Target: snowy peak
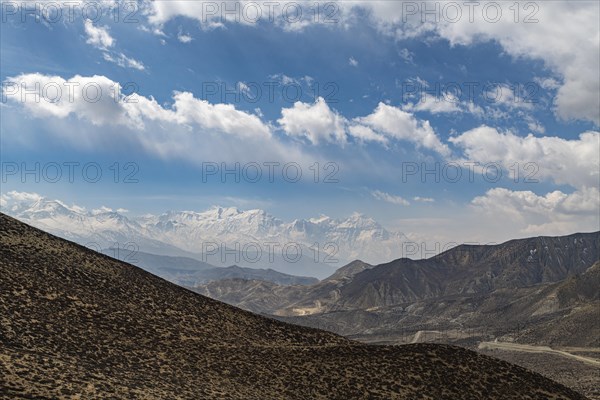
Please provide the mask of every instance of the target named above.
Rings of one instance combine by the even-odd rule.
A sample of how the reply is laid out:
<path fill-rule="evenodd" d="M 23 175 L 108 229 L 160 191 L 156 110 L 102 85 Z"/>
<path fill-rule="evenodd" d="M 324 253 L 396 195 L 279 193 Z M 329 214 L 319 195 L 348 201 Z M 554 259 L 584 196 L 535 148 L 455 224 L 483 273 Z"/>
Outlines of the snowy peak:
<path fill-rule="evenodd" d="M 353 213 L 350 217 L 346 219 L 339 224 L 340 227 L 348 229 L 367 229 L 374 230 L 372 229 L 378 230 L 383 229 L 381 225 L 371 218 L 369 218 L 359 213 Z"/>
<path fill-rule="evenodd" d="M 229 248 L 250 243 L 265 244 L 275 242 L 281 246 L 291 243 L 297 244 L 307 249 L 318 247 L 319 251 L 333 244 L 336 250 L 335 256 L 343 262 L 360 258 L 372 263 L 387 261 L 398 256 L 402 234 L 388 231 L 373 219 L 357 212 L 344 219 L 334 219 L 324 215 L 317 217 L 286 222 L 260 209 L 242 210 L 235 207 L 214 206 L 204 211 L 169 211 L 159 215 L 127 216 L 120 212 L 104 207 L 90 211 L 78 206 L 69 206 L 58 200 L 50 200 L 35 194 L 9 192 L 1 197 L 3 211 L 10 215 L 61 236 L 84 243 L 91 240 L 102 243 L 121 242 L 134 242 L 140 245 L 140 250 L 155 251 L 165 245 L 169 250 L 169 255 L 173 255 L 171 250 L 179 249 L 183 252 L 201 254 L 207 242 L 222 244 Z M 150 244 L 151 248 L 142 247 Z"/>

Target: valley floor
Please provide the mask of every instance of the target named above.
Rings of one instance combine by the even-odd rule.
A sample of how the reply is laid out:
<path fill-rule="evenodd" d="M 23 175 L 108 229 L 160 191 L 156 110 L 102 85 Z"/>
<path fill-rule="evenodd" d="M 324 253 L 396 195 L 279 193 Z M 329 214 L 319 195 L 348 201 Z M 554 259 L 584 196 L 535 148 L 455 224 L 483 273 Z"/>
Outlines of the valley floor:
<path fill-rule="evenodd" d="M 600 367 L 600 360 L 575 354 L 565 351 L 544 346 L 536 346 L 513 343 L 497 342 L 480 342 L 478 349 L 495 349 L 531 353 L 538 353 L 553 354 L 577 360 L 589 365 Z M 594 348 L 587 349 L 585 348 L 576 348 L 580 351 L 585 352 L 598 352 L 600 349 Z"/>
<path fill-rule="evenodd" d="M 600 362 L 600 358 L 593 360 L 597 364 L 585 363 L 579 360 L 564 356 L 558 352 L 531 352 L 527 350 L 513 350 L 507 351 L 508 348 L 499 349 L 501 348 L 486 347 L 478 350 L 480 353 L 498 358 L 521 366 L 541 374 L 583 394 L 591 400 L 600 400 Z M 585 354 L 590 354 L 599 350 L 597 349 L 580 349 L 585 350 Z"/>
<path fill-rule="evenodd" d="M 600 347 L 561 347 L 553 348 L 546 346 L 537 346 L 506 342 L 486 341 L 464 335 L 454 334 L 455 340 L 448 340 L 447 336 L 442 339 L 439 331 L 419 331 L 411 337 L 394 338 L 386 337 L 354 337 L 354 339 L 364 342 L 381 345 L 415 343 L 419 342 L 444 343 L 450 343 L 471 349 L 483 354 L 510 362 L 541 374 L 581 393 L 591 400 L 600 400 Z"/>

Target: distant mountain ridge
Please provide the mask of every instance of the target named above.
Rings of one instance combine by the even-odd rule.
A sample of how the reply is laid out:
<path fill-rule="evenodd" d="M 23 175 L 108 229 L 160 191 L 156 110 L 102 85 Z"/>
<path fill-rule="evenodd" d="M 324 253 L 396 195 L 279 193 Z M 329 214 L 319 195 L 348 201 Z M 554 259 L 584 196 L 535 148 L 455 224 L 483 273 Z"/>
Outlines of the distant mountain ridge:
<path fill-rule="evenodd" d="M 226 266 L 236 264 L 247 267 L 260 268 L 270 268 L 292 275 L 308 275 L 325 278 L 345 263 L 357 258 L 373 260 L 380 262 L 399 257 L 401 253 L 401 241 L 407 238 L 401 233 L 388 231 L 372 219 L 356 213 L 347 218 L 339 220 L 323 216 L 286 222 L 258 209 L 242 211 L 234 207 L 213 207 L 202 212 L 190 211 L 171 211 L 158 215 L 146 215 L 138 217 L 128 217 L 122 212 L 105 209 L 88 211 L 76 206 L 68 206 L 59 200 L 51 200 L 35 195 L 10 197 L 10 193 L 2 196 L 2 211 L 22 221 L 57 235 L 82 244 L 90 244 L 101 249 L 134 243 L 141 251 L 161 255 L 192 257 L 211 264 Z M 293 257 L 299 251 L 302 257 L 298 260 Z"/>
<path fill-rule="evenodd" d="M 254 279 L 271 282 L 282 285 L 308 285 L 317 283 L 318 279 L 314 278 L 290 275 L 275 271 L 271 269 L 260 269 L 240 267 L 239 266 L 219 267 L 191 258 L 185 257 L 162 256 L 138 251 L 134 252 L 120 249 L 104 249 L 102 253 L 125 262 L 138 266 L 149 272 L 178 285 L 189 287 L 208 283 L 214 281 L 226 279 L 243 279 L 250 280 Z"/>

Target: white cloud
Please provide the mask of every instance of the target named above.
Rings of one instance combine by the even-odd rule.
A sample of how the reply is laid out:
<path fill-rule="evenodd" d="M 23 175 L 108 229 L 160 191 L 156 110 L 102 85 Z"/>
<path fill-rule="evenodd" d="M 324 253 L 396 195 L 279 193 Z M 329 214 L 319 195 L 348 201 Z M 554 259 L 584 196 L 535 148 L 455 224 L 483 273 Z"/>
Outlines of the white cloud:
<path fill-rule="evenodd" d="M 91 212 L 92 215 L 96 215 L 100 214 L 113 212 L 113 209 L 110 208 L 105 206 L 101 206 L 100 208 L 96 209 L 92 209 Z"/>
<path fill-rule="evenodd" d="M 182 43 L 190 43 L 193 39 L 190 35 L 179 32 L 177 39 Z"/>
<path fill-rule="evenodd" d="M 116 42 L 114 38 L 110 35 L 106 26 L 94 26 L 92 20 L 86 19 L 84 23 L 84 26 L 87 37 L 86 43 L 90 44 L 95 47 L 103 51 L 103 57 L 105 61 L 114 63 L 124 68 L 131 68 L 143 71 L 145 67 L 142 62 L 139 61 L 125 55 L 124 53 L 111 50 L 114 46 Z"/>
<path fill-rule="evenodd" d="M 371 191 L 372 196 L 377 199 L 380 200 L 393 204 L 399 205 L 406 206 L 410 205 L 410 202 L 400 196 L 392 195 L 388 193 L 377 190 L 372 192 Z"/>
<path fill-rule="evenodd" d="M 453 113 L 468 113 L 476 117 L 481 118 L 486 115 L 486 111 L 480 106 L 475 104 L 471 99 L 467 101 L 461 100 L 459 93 L 455 93 L 450 90 L 439 90 L 436 83 L 436 88 L 440 93 L 433 95 L 425 90 L 431 86 L 427 81 L 419 77 L 407 79 L 405 82 L 396 81 L 396 86 L 401 87 L 403 91 L 406 91 L 405 97 L 412 100 L 403 105 L 402 109 L 409 112 L 428 112 L 432 114 Z M 409 83 L 419 89 L 416 94 L 411 90 L 407 92 L 404 86 Z"/>
<path fill-rule="evenodd" d="M 528 128 L 532 132 L 540 134 L 544 134 L 545 132 L 545 127 L 537 120 L 534 117 L 530 116 L 525 116 L 525 121 L 527 122 Z"/>
<path fill-rule="evenodd" d="M 238 92 L 243 93 L 247 96 L 251 96 L 251 92 L 252 93 L 250 88 L 245 82 L 241 82 L 241 81 L 237 83 Z"/>
<path fill-rule="evenodd" d="M 7 99 L 20 103 L 33 115 L 37 117 L 51 117 L 65 118 L 72 114 L 89 121 L 95 125 L 135 125 L 134 121 L 129 117 L 127 109 L 129 105 L 117 100 L 119 86 L 111 80 L 103 76 L 84 77 L 77 75 L 67 80 L 59 76 L 37 74 L 25 74 L 9 78 L 5 82 L 4 95 Z M 23 87 L 28 90 L 27 95 L 22 91 Z"/>
<path fill-rule="evenodd" d="M 290 136 L 295 137 L 302 137 L 307 139 L 313 144 L 317 144 L 323 141 L 342 143 L 346 143 L 346 135 L 345 131 L 346 119 L 330 108 L 323 98 L 319 97 L 315 103 L 311 104 L 299 102 L 294 103 L 293 108 L 282 109 L 282 117 L 278 121 L 285 133 Z"/>
<path fill-rule="evenodd" d="M 350 66 L 357 67 L 359 63 L 358 62 L 355 58 L 351 57 L 350 57 L 348 62 Z"/>
<path fill-rule="evenodd" d="M 298 143 L 282 142 L 280 138 L 272 133 L 272 127 L 255 114 L 239 110 L 232 104 L 213 104 L 195 97 L 190 92 L 174 92 L 169 106 L 158 103 L 154 98 L 137 95 L 126 97 L 120 93 L 119 84 L 103 76 L 82 77 L 78 75 L 67 79 L 39 74 L 26 74 L 6 79 L 3 85 L 3 94 L 6 104 L 18 120 L 30 121 L 29 116 L 45 119 L 43 134 L 53 136 L 65 144 L 90 150 L 123 146 L 164 159 L 177 159 L 196 164 L 203 161 L 228 162 L 250 162 L 273 161 L 284 163 L 292 160 L 306 166 L 322 160 L 316 156 L 307 155 Z M 97 101 L 86 101 L 81 88 L 89 84 L 100 89 L 102 94 Z M 40 130 L 28 129 L 26 133 L 27 140 L 33 143 L 45 141 Z M 38 82 L 39 100 L 30 94 L 23 96 L 20 90 L 21 84 L 31 91 Z M 52 97 L 52 84 L 62 89 L 62 97 L 58 99 Z M 88 96 L 95 97 L 95 90 L 90 88 Z M 26 123 L 34 127 L 40 123 L 32 121 Z M 69 87 L 73 89 L 71 99 L 69 95 Z"/>
<path fill-rule="evenodd" d="M 402 108 L 406 111 L 415 112 L 421 112 L 425 111 L 429 112 L 433 114 L 446 113 L 451 113 L 462 112 L 463 108 L 460 107 L 460 103 L 457 101 L 452 101 L 443 97 L 439 98 L 434 96 L 423 96 L 421 100 L 415 103 L 408 103 Z"/>
<path fill-rule="evenodd" d="M 132 58 L 128 57 L 122 53 L 116 53 L 112 54 L 105 52 L 103 55 L 104 60 L 114 63 L 122 67 L 127 68 L 132 68 L 143 71 L 145 67 L 142 62 L 139 61 Z"/>
<path fill-rule="evenodd" d="M 137 142 L 147 151 L 163 157 L 180 157 L 199 159 L 193 150 L 200 146 L 209 155 L 224 153 L 215 146 L 227 146 L 226 157 L 245 160 L 267 154 L 278 155 L 287 159 L 294 153 L 297 159 L 307 159 L 298 143 L 283 142 L 273 132 L 273 125 L 262 120 L 260 111 L 251 113 L 239 110 L 232 104 L 213 104 L 201 99 L 188 92 L 174 92 L 170 106 L 161 105 L 154 98 L 134 94 L 128 97 L 122 94 L 120 85 L 104 76 L 85 77 L 77 75 L 68 79 L 35 73 L 8 78 L 3 85 L 3 96 L 10 105 L 19 104 L 25 112 L 37 118 L 52 118 L 56 123 L 54 132 L 62 138 L 72 139 L 78 146 L 87 147 L 106 144 L 109 136 L 116 135 L 121 140 Z M 326 142 L 344 145 L 352 138 L 356 142 L 377 142 L 387 147 L 391 140 L 404 140 L 445 154 L 447 147 L 441 144 L 427 121 L 419 121 L 411 114 L 381 103 L 372 115 L 350 121 L 328 106 L 324 99 L 319 98 L 313 103 L 296 102 L 292 108 L 282 109 L 282 117 L 278 120 L 280 131 L 291 137 L 303 138 L 313 145 Z M 67 129 L 57 120 L 72 119 L 69 123 L 81 128 Z M 89 129 L 85 127 L 88 122 L 98 129 Z M 210 146 L 201 143 L 209 137 Z M 85 135 L 74 133 L 83 130 Z M 81 121 L 79 125 L 72 120 Z M 234 143 L 236 139 L 244 141 Z M 122 130 L 113 127 L 127 128 Z"/>
<path fill-rule="evenodd" d="M 165 159 L 181 159 L 196 163 L 204 160 L 246 162 L 261 160 L 277 161 L 292 160 L 309 163 L 313 159 L 306 156 L 299 146 L 290 143 L 284 144 L 272 135 L 270 125 L 262 121 L 257 115 L 238 110 L 231 104 L 214 104 L 196 98 L 189 92 L 177 92 L 173 94 L 171 106 L 163 106 L 151 97 L 135 95 L 128 98 L 119 93 L 119 84 L 103 76 L 84 77 L 74 76 L 66 80 L 60 77 L 37 74 L 27 74 L 7 79 L 3 86 L 8 105 L 26 121 L 26 115 L 44 119 L 45 132 L 77 147 L 88 148 L 121 145 L 129 146 Z M 28 89 L 34 89 L 37 82 L 38 100 L 31 93 L 22 98 L 21 83 Z M 52 93 L 53 87 L 60 87 L 63 95 L 57 100 Z M 87 101 L 81 89 L 91 84 Z M 32 141 L 37 140 L 35 131 L 28 131 Z M 98 88 L 101 92 L 102 96 L 95 96 Z M 70 98 L 69 87 L 73 89 Z M 94 101 L 88 101 L 91 95 Z M 60 122 L 69 119 L 68 123 Z"/>
<path fill-rule="evenodd" d="M 373 113 L 364 117 L 359 117 L 349 121 L 335 110 L 331 109 L 324 99 L 320 97 L 313 103 L 296 102 L 292 108 L 282 109 L 282 117 L 278 121 L 283 131 L 289 136 L 308 139 L 311 144 L 318 144 L 324 141 L 334 143 L 345 144 L 350 136 L 361 142 L 378 142 L 387 147 L 391 139 L 408 141 L 419 147 L 424 147 L 444 155 L 450 154 L 448 147 L 442 143 L 433 130 L 428 121 L 420 121 L 412 114 L 395 107 L 380 103 Z"/>
<path fill-rule="evenodd" d="M 598 212 L 600 208 L 600 194 L 597 187 L 593 187 L 580 190 L 567 194 L 557 190 L 543 195 L 538 195 L 530 191 L 514 191 L 503 188 L 496 188 L 488 190 L 485 195 L 474 198 L 471 205 L 478 215 L 485 219 L 482 223 L 491 224 L 501 230 L 512 230 L 514 236 L 518 232 L 522 235 L 561 235 L 584 231 L 597 231 L 600 227 L 600 216 Z"/>
<path fill-rule="evenodd" d="M 532 135 L 521 137 L 509 132 L 501 133 L 496 129 L 484 125 L 466 132 L 456 137 L 451 137 L 448 141 L 463 149 L 466 159 L 483 164 L 490 162 L 497 162 L 507 169 L 513 168 L 517 162 L 522 173 L 526 173 L 522 170 L 527 163 L 535 163 L 527 172 L 534 173 L 533 179 L 550 179 L 558 184 L 567 184 L 576 188 L 597 186 L 600 173 L 600 133 L 591 131 L 580 134 L 578 139 L 569 140 L 558 137 L 536 137 Z M 523 180 L 522 174 L 518 179 Z"/>
<path fill-rule="evenodd" d="M 171 108 L 164 108 L 153 99 L 138 95 L 127 97 L 120 93 L 120 84 L 102 76 L 84 77 L 77 75 L 67 80 L 58 76 L 48 76 L 40 74 L 25 74 L 6 79 L 4 94 L 8 99 L 20 103 L 35 116 L 51 116 L 63 118 L 73 115 L 97 125 L 121 125 L 136 129 L 144 129 L 146 121 L 154 121 L 179 124 L 179 125 L 192 124 L 202 129 L 242 137 L 256 137 L 267 138 L 271 137 L 270 129 L 257 116 L 237 110 L 231 104 L 212 104 L 205 100 L 197 99 L 189 92 L 175 92 L 173 96 L 174 103 Z M 37 91 L 38 99 L 29 93 L 26 97 L 22 92 L 23 86 L 29 90 Z"/>
<path fill-rule="evenodd" d="M 261 21 L 267 21 L 286 31 L 300 31 L 314 24 L 332 25 L 338 15 L 331 16 L 331 8 L 321 11 L 322 15 L 315 19 L 314 4 L 306 0 L 296 1 L 287 0 L 278 2 L 260 2 L 240 0 L 229 0 L 225 2 L 216 2 L 209 0 L 197 0 L 193 1 L 179 0 L 171 0 L 164 2 L 147 2 L 148 19 L 151 24 L 159 26 L 170 20 L 181 16 L 198 21 L 202 29 L 211 29 L 222 28 L 229 24 L 240 24 L 250 26 L 255 26 Z M 336 15 L 337 10 L 333 10 Z"/>
<path fill-rule="evenodd" d="M 382 144 L 387 145 L 389 141 L 386 137 L 376 132 L 372 129 L 366 126 L 362 125 L 350 125 L 348 128 L 348 133 L 353 137 L 357 139 L 362 142 L 367 142 L 371 141 L 378 142 Z"/>
<path fill-rule="evenodd" d="M 413 200 L 418 202 L 431 203 L 435 202 L 435 199 L 428 197 L 424 197 L 416 196 L 412 198 L 414 199 Z"/>
<path fill-rule="evenodd" d="M 530 110 L 534 108 L 534 103 L 537 99 L 533 96 L 529 99 L 527 89 L 520 85 L 511 86 L 507 84 L 497 84 L 489 88 L 484 95 L 485 101 L 496 106 L 503 106 L 511 110 L 518 109 L 525 109 Z"/>
<path fill-rule="evenodd" d="M 23 209 L 29 208 L 33 204 L 43 198 L 42 196 L 36 193 L 20 192 L 15 191 L 11 191 L 0 195 L 0 208 L 12 212 L 17 212 Z"/>
<path fill-rule="evenodd" d="M 84 27 L 87 38 L 86 42 L 100 49 L 104 50 L 109 48 L 113 46 L 115 41 L 111 36 L 108 31 L 108 27 L 104 26 L 94 26 L 92 21 L 90 19 L 86 19 L 84 23 Z"/>
<path fill-rule="evenodd" d="M 26 192 L 10 191 L 0 195 L 0 206 L 3 210 L 3 211 L 13 215 L 29 209 L 35 206 L 37 202 L 48 200 L 47 198 L 39 194 L 31 192 Z M 70 206 L 59 200 L 52 200 L 52 202 L 73 212 L 78 213 L 86 213 L 86 208 L 74 204 Z M 43 208 L 38 210 L 43 212 Z"/>
<path fill-rule="evenodd" d="M 534 82 L 544 89 L 549 90 L 555 90 L 561 87 L 560 82 L 553 78 L 549 77 L 545 78 L 537 77 L 535 79 L 534 77 Z"/>
<path fill-rule="evenodd" d="M 174 96 L 173 112 L 176 120 L 180 123 L 194 123 L 205 129 L 214 130 L 228 134 L 243 137 L 254 137 L 266 139 L 271 138 L 271 133 L 269 127 L 262 122 L 256 115 L 237 110 L 234 105 L 228 104 L 212 104 L 205 100 L 197 99 L 190 92 L 176 92 Z"/>
<path fill-rule="evenodd" d="M 408 141 L 413 143 L 418 147 L 423 147 L 437 152 L 443 155 L 449 155 L 449 150 L 447 145 L 443 144 L 432 128 L 428 121 L 421 121 L 415 118 L 412 114 L 390 105 L 380 102 L 372 114 L 365 117 L 356 118 L 354 121 L 359 124 L 367 126 L 391 138 Z"/>
<path fill-rule="evenodd" d="M 480 118 L 486 115 L 486 111 L 485 111 L 478 105 L 471 101 L 467 102 L 463 102 L 462 104 L 465 110 L 472 115 Z"/>
<path fill-rule="evenodd" d="M 167 37 L 169 36 L 165 34 L 163 30 L 157 27 L 150 28 L 144 25 L 142 25 L 138 28 L 141 30 L 145 32 L 151 33 L 154 35 L 161 37 Z"/>
<path fill-rule="evenodd" d="M 282 84 L 283 85 L 300 85 L 300 81 L 296 79 L 280 73 L 281 74 L 274 74 L 269 76 L 269 78 L 274 80 Z M 307 77 L 305 77 L 311 79 L 313 78 Z"/>

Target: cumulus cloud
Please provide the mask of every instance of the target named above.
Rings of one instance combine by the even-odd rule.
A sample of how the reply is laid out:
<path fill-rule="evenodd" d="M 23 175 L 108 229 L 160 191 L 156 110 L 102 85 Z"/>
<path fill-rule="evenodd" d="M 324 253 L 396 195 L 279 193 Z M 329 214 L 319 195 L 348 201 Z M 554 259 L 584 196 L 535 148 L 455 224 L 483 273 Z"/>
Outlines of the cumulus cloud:
<path fill-rule="evenodd" d="M 525 117 L 525 122 L 527 122 L 528 129 L 532 132 L 540 134 L 544 134 L 546 132 L 545 128 L 542 124 L 542 123 L 537 120 L 533 117 L 529 115 Z"/>
<path fill-rule="evenodd" d="M 179 122 L 188 123 L 194 123 L 205 129 L 216 130 L 227 134 L 245 137 L 255 137 L 267 139 L 271 137 L 271 133 L 269 127 L 261 121 L 259 117 L 236 109 L 234 105 L 228 104 L 212 104 L 205 100 L 197 99 L 190 92 L 175 92 L 174 99 L 173 111 L 175 119 Z"/>
<path fill-rule="evenodd" d="M 549 179 L 558 184 L 567 184 L 577 188 L 598 186 L 600 171 L 600 156 L 598 150 L 600 146 L 600 133 L 591 131 L 580 134 L 578 139 L 569 140 L 558 137 L 537 137 L 530 135 L 524 137 L 518 136 L 510 132 L 500 132 L 494 128 L 483 125 L 448 140 L 463 150 L 466 159 L 483 164 L 491 162 L 499 162 L 506 170 L 513 169 L 516 162 L 523 169 L 527 163 L 534 163 L 529 172 L 534 174 L 534 179 Z"/>
<path fill-rule="evenodd" d="M 41 74 L 26 74 L 6 79 L 3 86 L 3 96 L 10 107 L 19 105 L 17 109 L 36 118 L 43 118 L 48 121 L 45 131 L 81 147 L 103 146 L 110 140 L 135 147 L 163 158 L 180 158 L 195 162 L 202 160 L 233 160 L 237 161 L 268 160 L 278 161 L 291 159 L 303 163 L 307 158 L 298 146 L 289 143 L 285 144 L 272 135 L 271 126 L 256 115 L 239 110 L 232 104 L 215 104 L 196 98 L 190 92 L 174 92 L 170 106 L 160 104 L 153 98 L 140 95 L 124 96 L 119 84 L 103 76 L 84 77 L 77 75 L 67 79 L 57 76 L 48 76 Z M 59 121 L 69 119 L 69 128 L 65 130 L 65 124 Z M 24 86 L 28 91 L 27 96 L 22 90 Z"/>
<path fill-rule="evenodd" d="M 558 190 L 542 195 L 538 195 L 530 191 L 514 191 L 504 188 L 496 188 L 488 190 L 485 195 L 474 198 L 471 204 L 472 208 L 488 223 L 492 224 L 500 229 L 510 229 L 524 235 L 560 235 L 583 231 L 595 231 L 599 229 L 600 223 L 598 210 L 600 209 L 600 194 L 597 187 L 583 188 L 570 194 Z"/>
<path fill-rule="evenodd" d="M 383 134 L 390 138 L 409 141 L 419 147 L 423 147 L 434 151 L 444 155 L 449 155 L 449 150 L 446 144 L 443 144 L 440 139 L 436 134 L 428 121 L 419 120 L 412 114 L 390 105 L 380 102 L 372 114 L 365 117 L 356 118 L 354 121 L 361 125 L 367 126 L 378 132 Z"/>
<path fill-rule="evenodd" d="M 349 135 L 355 138 L 361 142 L 368 142 L 372 141 L 374 142 L 378 142 L 386 146 L 389 142 L 388 138 L 376 132 L 369 127 L 362 125 L 357 124 L 355 125 L 349 125 L 348 130 Z"/>
<path fill-rule="evenodd" d="M 25 74 L 9 78 L 4 83 L 3 95 L 7 99 L 20 103 L 33 115 L 37 117 L 51 117 L 65 118 L 71 115 L 76 115 L 80 118 L 85 119 L 96 125 L 114 124 L 119 125 L 127 125 L 134 124 L 127 111 L 128 105 L 120 101 L 118 84 L 103 76 L 97 76 L 85 77 L 77 75 L 67 80 L 59 76 L 52 76 L 35 73 L 33 74 Z"/>
<path fill-rule="evenodd" d="M 39 74 L 24 74 L 6 79 L 3 95 L 8 99 L 20 103 L 35 116 L 65 118 L 72 115 L 90 122 L 95 125 L 120 125 L 136 129 L 144 129 L 146 121 L 168 122 L 182 125 L 193 124 L 202 129 L 237 136 L 246 137 L 250 136 L 267 138 L 271 136 L 270 128 L 256 116 L 240 111 L 230 104 L 212 104 L 205 100 L 198 99 L 188 92 L 174 92 L 173 97 L 173 104 L 169 109 L 159 105 L 154 98 L 135 95 L 128 97 L 122 94 L 120 85 L 104 76 L 85 77 L 77 75 L 67 80 L 59 76 L 51 76 Z M 24 89 L 28 90 L 26 95 Z"/>
<path fill-rule="evenodd" d="M 285 133 L 290 136 L 295 137 L 307 138 L 313 145 L 323 141 L 330 142 L 345 143 L 346 139 L 345 126 L 346 120 L 334 110 L 331 109 L 322 97 L 319 97 L 314 104 L 299 102 L 294 103 L 293 107 L 282 110 L 282 116 L 278 121 Z"/>
<path fill-rule="evenodd" d="M 306 139 L 312 144 L 327 142 L 345 144 L 349 138 L 353 138 L 359 142 L 377 142 L 385 146 L 392 140 L 407 141 L 413 144 L 418 148 L 422 147 L 447 156 L 449 152 L 447 145 L 443 144 L 432 128 L 428 121 L 418 120 L 414 115 L 399 108 L 382 103 L 369 115 L 348 120 L 330 107 L 321 96 L 314 103 L 296 102 L 293 107 L 282 110 L 282 117 L 278 121 L 282 129 L 287 135 Z"/>
<path fill-rule="evenodd" d="M 394 195 L 384 192 L 377 190 L 372 192 L 371 191 L 372 196 L 377 199 L 380 200 L 393 204 L 399 205 L 406 206 L 410 205 L 410 202 L 400 196 Z"/>

